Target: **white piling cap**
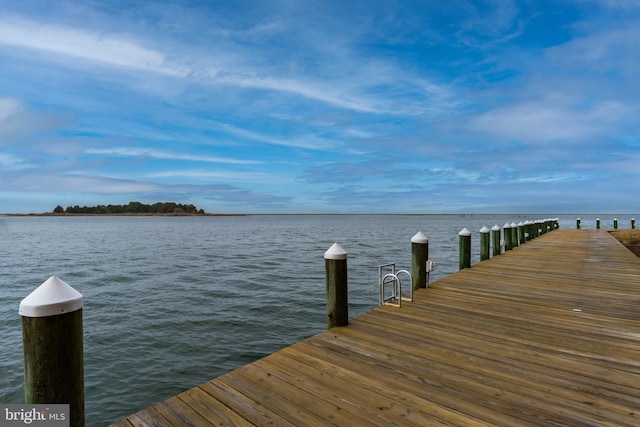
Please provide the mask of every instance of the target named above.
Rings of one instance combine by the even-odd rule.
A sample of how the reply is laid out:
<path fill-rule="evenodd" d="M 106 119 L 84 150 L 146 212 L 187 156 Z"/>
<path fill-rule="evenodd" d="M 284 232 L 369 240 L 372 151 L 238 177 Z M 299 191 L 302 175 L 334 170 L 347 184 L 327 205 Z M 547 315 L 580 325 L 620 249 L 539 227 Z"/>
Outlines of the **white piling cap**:
<path fill-rule="evenodd" d="M 427 236 L 423 233 L 420 231 L 419 231 L 412 237 L 411 242 L 414 243 L 425 244 L 429 242 L 429 240 Z"/>
<path fill-rule="evenodd" d="M 507 222 L 507 223 L 504 224 L 503 228 L 511 228 L 511 224 Z"/>
<path fill-rule="evenodd" d="M 347 258 L 347 253 L 338 243 L 334 243 L 324 254 L 324 258 L 330 260 L 346 260 Z"/>
<path fill-rule="evenodd" d="M 478 231 L 481 233 L 489 233 L 490 231 L 488 227 L 484 226 Z"/>
<path fill-rule="evenodd" d="M 518 227 L 521 227 L 525 225 L 522 221 L 518 223 Z"/>
<path fill-rule="evenodd" d="M 519 226 L 514 222 L 512 222 L 511 225 L 512 228 L 516 228 Z"/>
<path fill-rule="evenodd" d="M 52 276 L 46 281 L 20 302 L 19 311 L 20 315 L 26 317 L 45 317 L 62 314 L 79 310 L 83 307 L 83 298 L 81 294 L 56 276 Z"/>
<path fill-rule="evenodd" d="M 496 231 L 502 230 L 501 229 L 497 224 L 493 226 L 491 230 Z"/>
<path fill-rule="evenodd" d="M 459 232 L 459 236 L 471 236 L 471 232 L 468 229 L 464 228 Z"/>

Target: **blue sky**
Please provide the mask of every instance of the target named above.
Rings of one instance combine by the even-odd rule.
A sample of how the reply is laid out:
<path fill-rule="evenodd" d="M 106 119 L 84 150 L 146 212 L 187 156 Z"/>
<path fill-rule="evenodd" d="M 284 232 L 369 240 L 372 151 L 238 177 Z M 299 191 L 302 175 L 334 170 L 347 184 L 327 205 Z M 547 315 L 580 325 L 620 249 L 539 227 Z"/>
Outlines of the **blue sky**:
<path fill-rule="evenodd" d="M 30 1 L 0 0 L 0 212 L 42 212 L 70 205 L 122 204 L 130 201 L 191 203 L 212 213 L 631 213 L 640 212 L 640 4 L 637 0 L 354 1 L 117 1 Z"/>

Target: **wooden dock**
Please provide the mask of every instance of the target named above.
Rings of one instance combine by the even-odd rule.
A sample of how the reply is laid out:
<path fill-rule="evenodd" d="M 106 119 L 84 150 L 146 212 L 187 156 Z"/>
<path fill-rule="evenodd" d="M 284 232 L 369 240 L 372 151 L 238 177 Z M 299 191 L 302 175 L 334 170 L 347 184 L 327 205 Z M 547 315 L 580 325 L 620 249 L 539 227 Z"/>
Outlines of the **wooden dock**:
<path fill-rule="evenodd" d="M 382 306 L 351 320 L 348 326 L 328 330 L 255 362 L 228 373 L 119 421 L 115 426 L 237 426 L 258 425 L 299 426 L 415 426 L 442 425 L 465 426 L 640 426 L 640 260 L 604 230 L 556 230 L 506 253 L 432 283 L 430 288 L 414 292 L 414 303 L 404 302 L 401 308 Z"/>

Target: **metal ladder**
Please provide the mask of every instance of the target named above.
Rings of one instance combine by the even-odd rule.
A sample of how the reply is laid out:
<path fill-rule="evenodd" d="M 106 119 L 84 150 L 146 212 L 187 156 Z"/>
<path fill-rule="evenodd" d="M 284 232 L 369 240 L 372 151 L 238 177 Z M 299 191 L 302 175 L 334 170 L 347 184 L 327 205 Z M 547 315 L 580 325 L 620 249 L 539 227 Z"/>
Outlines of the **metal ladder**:
<path fill-rule="evenodd" d="M 411 274 L 406 270 L 396 270 L 396 262 L 385 264 L 379 266 L 379 305 L 389 305 L 401 307 L 401 301 L 413 301 L 413 288 Z M 402 293 L 402 282 L 399 276 L 404 275 L 408 276 L 410 286 L 408 296 L 404 296 Z M 384 274 L 384 270 L 391 270 L 391 272 Z"/>

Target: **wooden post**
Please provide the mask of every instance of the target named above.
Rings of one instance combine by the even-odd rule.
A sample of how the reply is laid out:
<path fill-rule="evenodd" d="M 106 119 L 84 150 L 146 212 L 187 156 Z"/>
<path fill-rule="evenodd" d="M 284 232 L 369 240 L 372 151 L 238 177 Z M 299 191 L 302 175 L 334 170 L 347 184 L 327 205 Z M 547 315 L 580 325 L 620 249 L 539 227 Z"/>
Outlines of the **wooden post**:
<path fill-rule="evenodd" d="M 428 237 L 420 231 L 413 236 L 411 240 L 412 266 L 412 286 L 414 290 L 427 287 L 427 278 L 426 263 L 428 259 Z"/>
<path fill-rule="evenodd" d="M 530 221 L 529 220 L 525 220 L 525 241 L 527 242 L 531 240 L 532 240 L 532 225 Z"/>
<path fill-rule="evenodd" d="M 512 241 L 511 224 L 507 223 L 505 223 L 503 227 L 503 231 L 505 243 L 505 251 L 511 250 L 513 246 Z"/>
<path fill-rule="evenodd" d="M 512 243 L 512 248 L 518 247 L 518 226 L 514 223 L 515 222 L 511 223 Z"/>
<path fill-rule="evenodd" d="M 525 229 L 523 221 L 518 224 L 518 232 L 520 245 L 521 245 L 525 243 Z"/>
<path fill-rule="evenodd" d="M 600 218 L 597 218 L 596 221 L 596 228 L 598 229 L 602 228 L 600 226 Z"/>
<path fill-rule="evenodd" d="M 577 218 L 576 223 L 576 228 L 579 229 L 581 228 L 581 219 L 579 218 Z"/>
<path fill-rule="evenodd" d="M 492 253 L 494 257 L 501 254 L 501 245 L 500 238 L 501 232 L 500 234 L 501 229 L 498 225 L 494 225 L 491 230 L 492 232 L 492 241 L 493 249 Z"/>
<path fill-rule="evenodd" d="M 83 342 L 82 309 L 83 303 L 81 294 L 57 277 L 52 276 L 20 302 L 19 313 L 22 318 L 25 404 L 70 404 L 70 425 L 76 427 L 85 425 Z"/>
<path fill-rule="evenodd" d="M 617 218 L 614 218 L 613 221 L 613 225 L 614 229 L 618 229 L 618 222 Z"/>
<path fill-rule="evenodd" d="M 459 269 L 470 268 L 471 266 L 471 233 L 468 229 L 464 228 L 459 232 Z"/>
<path fill-rule="evenodd" d="M 631 218 L 631 229 L 635 229 L 636 227 L 636 222 L 635 218 Z"/>
<path fill-rule="evenodd" d="M 326 274 L 327 324 L 329 329 L 335 327 L 348 325 L 348 302 L 347 279 L 347 253 L 339 244 L 335 243 L 324 253 Z"/>
<path fill-rule="evenodd" d="M 481 261 L 489 259 L 490 245 L 490 230 L 485 225 L 479 230 L 480 234 L 480 259 Z"/>

